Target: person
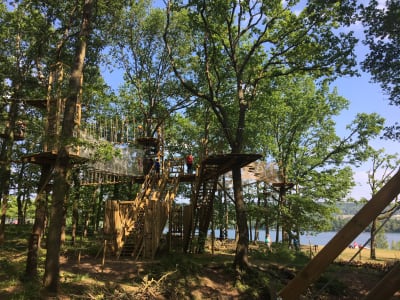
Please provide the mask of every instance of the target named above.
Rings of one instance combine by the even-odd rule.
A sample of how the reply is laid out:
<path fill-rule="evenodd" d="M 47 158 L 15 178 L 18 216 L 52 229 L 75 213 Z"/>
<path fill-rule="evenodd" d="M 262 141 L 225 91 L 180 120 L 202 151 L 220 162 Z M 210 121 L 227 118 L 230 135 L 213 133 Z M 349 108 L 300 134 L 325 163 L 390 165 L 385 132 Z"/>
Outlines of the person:
<path fill-rule="evenodd" d="M 158 158 L 157 158 L 155 162 L 155 166 L 154 164 L 156 175 L 159 176 L 160 174 L 160 169 L 161 165 L 160 167 L 160 162 Z"/>
<path fill-rule="evenodd" d="M 16 137 L 23 138 L 24 138 L 25 131 L 26 127 L 24 122 L 22 121 L 17 121 L 15 127 L 15 131 Z"/>
<path fill-rule="evenodd" d="M 295 237 L 293 240 L 293 245 L 295 250 L 298 251 L 300 250 L 299 240 Z"/>
<path fill-rule="evenodd" d="M 141 126 L 140 124 L 137 128 L 137 133 L 138 137 L 142 137 L 144 136 L 144 132 L 142 124 Z"/>
<path fill-rule="evenodd" d="M 186 157 L 187 173 L 191 174 L 192 172 L 193 166 L 193 162 L 194 158 L 193 158 L 192 154 L 190 154 Z"/>
<path fill-rule="evenodd" d="M 272 241 L 271 240 L 270 234 L 268 232 L 265 237 L 265 243 L 267 246 L 267 250 L 270 250 Z"/>

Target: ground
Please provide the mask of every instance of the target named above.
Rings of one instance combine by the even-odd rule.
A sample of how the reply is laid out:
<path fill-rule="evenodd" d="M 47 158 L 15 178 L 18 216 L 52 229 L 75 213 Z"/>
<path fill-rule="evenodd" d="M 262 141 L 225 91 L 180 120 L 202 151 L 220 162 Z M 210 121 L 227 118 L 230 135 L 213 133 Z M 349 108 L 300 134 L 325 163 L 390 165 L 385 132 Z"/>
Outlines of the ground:
<path fill-rule="evenodd" d="M 103 282 L 106 283 L 113 283 L 109 286 L 110 292 L 118 286 L 120 293 L 133 293 L 138 292 L 141 286 L 133 287 L 126 283 L 133 282 L 139 277 L 144 276 L 146 270 L 149 264 L 155 264 L 158 262 L 134 262 L 130 260 L 110 260 L 105 263 L 104 270 L 99 262 L 90 258 L 85 258 L 80 265 L 73 263 L 64 263 L 62 269 L 67 272 L 84 275 L 86 279 L 82 281 L 82 291 L 87 284 Z M 186 299 L 246 299 L 246 295 L 243 295 L 235 286 L 235 282 L 232 274 L 228 274 L 223 270 L 223 266 L 215 264 L 210 264 L 203 267 L 201 274 L 196 279 L 186 283 L 185 287 L 187 294 Z M 380 272 L 375 272 L 370 269 L 361 270 L 358 268 L 355 269 L 340 270 L 340 280 L 346 290 L 345 295 L 336 295 L 334 290 L 323 291 L 320 297 L 312 299 L 362 299 L 381 277 Z M 281 276 L 278 280 L 288 281 L 292 275 L 291 271 L 286 270 L 276 265 L 260 264 L 256 267 L 261 270 Z M 170 299 L 158 292 L 156 287 L 152 293 L 155 298 L 143 298 L 146 299 Z M 68 282 L 68 276 L 64 276 L 63 281 Z M 63 295 L 68 299 L 75 295 Z M 394 299 L 400 299 L 400 295 L 393 298 Z M 334 287 L 337 287 L 338 283 L 336 281 Z M 91 292 L 87 292 L 88 297 Z M 178 297 L 174 299 L 184 299 Z M 147 280 L 152 281 L 149 277 Z"/>
<path fill-rule="evenodd" d="M 92 252 L 86 250 L 81 252 L 73 249 L 64 252 L 60 260 L 61 264 L 60 295 L 56 298 L 61 300 L 74 299 L 157 299 L 161 300 L 190 299 L 216 299 L 220 300 L 237 299 L 276 299 L 279 292 L 310 259 L 305 249 L 300 254 L 285 248 L 266 252 L 265 244 L 250 245 L 249 260 L 251 268 L 245 272 L 239 273 L 232 266 L 236 244 L 232 241 L 217 245 L 214 254 L 208 248 L 205 254 L 186 254 L 176 253 L 159 255 L 153 260 L 135 260 L 130 257 L 118 258 L 108 255 L 102 265 L 102 256 L 96 247 Z M 308 288 L 306 295 L 301 299 L 333 299 L 348 300 L 363 299 L 399 257 L 396 251 L 394 259 L 386 259 L 370 263 L 337 261 L 328 268 L 319 279 Z M 25 267 L 26 253 L 22 241 L 19 247 L 0 247 L 0 299 L 25 299 L 30 300 L 45 299 L 41 293 L 41 277 L 33 284 L 20 280 Z M 350 258 L 354 254 L 355 249 L 347 249 Z M 44 255 L 43 255 L 39 272 L 43 272 Z M 400 299 L 399 291 L 392 299 Z"/>
<path fill-rule="evenodd" d="M 175 268 L 165 268 L 165 262 L 158 260 L 134 261 L 128 258 L 108 258 L 102 267 L 101 260 L 91 257 L 83 257 L 78 265 L 76 259 L 64 260 L 62 266 L 64 283 L 69 281 L 68 274 L 81 274 L 84 279 L 80 282 L 95 282 L 104 292 L 109 294 L 109 299 L 270 299 L 276 299 L 277 292 L 295 276 L 296 269 L 289 265 L 270 261 L 258 256 L 257 250 L 250 253 L 252 268 L 257 272 L 252 275 L 244 275 L 243 281 L 251 281 L 264 275 L 269 278 L 268 288 L 251 289 L 238 285 L 238 281 L 231 265 L 234 251 L 230 250 L 223 254 L 219 253 L 213 255 L 209 253 L 191 257 L 176 264 Z M 304 299 L 362 299 L 382 277 L 388 267 L 380 263 L 373 264 L 351 263 L 337 262 L 318 281 L 310 287 Z M 122 298 L 121 295 L 130 294 L 135 296 Z M 391 299 L 400 299 L 399 293 Z M 93 299 L 95 299 L 95 291 L 92 291 Z M 177 259 L 169 257 L 169 260 Z"/>

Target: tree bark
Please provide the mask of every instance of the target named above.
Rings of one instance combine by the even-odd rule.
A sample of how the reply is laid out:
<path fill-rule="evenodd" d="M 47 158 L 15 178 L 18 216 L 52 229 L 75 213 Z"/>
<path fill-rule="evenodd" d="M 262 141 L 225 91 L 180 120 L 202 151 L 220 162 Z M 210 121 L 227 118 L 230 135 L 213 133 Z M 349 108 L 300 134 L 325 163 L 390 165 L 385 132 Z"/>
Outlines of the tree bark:
<path fill-rule="evenodd" d="M 69 190 L 69 179 L 72 167 L 69 158 L 69 151 L 70 141 L 73 137 L 75 126 L 76 107 L 82 84 L 84 60 L 86 55 L 87 40 L 89 36 L 91 16 L 93 5 L 93 0 L 85 0 L 83 7 L 81 29 L 75 56 L 75 61 L 69 83 L 69 94 L 66 100 L 65 109 L 63 118 L 60 145 L 54 169 L 54 182 L 53 197 L 50 220 L 45 268 L 45 272 L 43 280 L 45 291 L 50 295 L 57 295 L 59 290 L 60 266 L 59 257 L 60 253 L 62 228 L 64 220 L 65 205 Z"/>
<path fill-rule="evenodd" d="M 249 266 L 248 257 L 249 234 L 247 220 L 247 215 L 246 206 L 243 197 L 242 185 L 241 172 L 240 166 L 235 166 L 232 170 L 232 174 L 234 194 L 237 223 L 237 227 L 239 232 L 239 238 L 237 242 L 234 264 L 236 268 L 244 269 Z"/>
<path fill-rule="evenodd" d="M 10 182 L 11 172 L 11 161 L 13 149 L 14 141 L 14 130 L 16 121 L 18 116 L 19 99 L 20 88 L 21 88 L 19 83 L 15 83 L 14 90 L 14 98 L 11 102 L 10 111 L 8 117 L 9 117 L 9 121 L 4 133 L 4 138 L 1 149 L 0 156 L 0 186 L 1 206 L 0 229 L 0 245 L 4 244 L 5 238 L 5 229 L 6 215 L 9 197 Z"/>
<path fill-rule="evenodd" d="M 370 243 L 370 258 L 372 259 L 376 259 L 376 224 L 377 220 L 375 218 L 372 222 L 371 226 L 370 235 L 371 238 Z"/>
<path fill-rule="evenodd" d="M 44 231 L 45 222 L 46 214 L 46 192 L 47 194 L 46 186 L 49 180 L 51 172 L 51 165 L 42 165 L 40 181 L 39 182 L 39 187 L 37 193 L 36 203 L 35 220 L 33 226 L 31 235 L 29 239 L 28 246 L 28 251 L 26 267 L 25 273 L 25 277 L 30 280 L 36 278 L 38 274 L 37 268 L 38 262 L 38 249 L 40 249 L 40 243 L 42 235 Z"/>
<path fill-rule="evenodd" d="M 25 224 L 25 218 L 23 201 L 24 199 L 22 182 L 23 178 L 23 173 L 24 175 L 26 165 L 24 164 L 22 164 L 17 178 L 18 185 L 16 201 L 17 201 L 18 214 L 18 224 Z"/>

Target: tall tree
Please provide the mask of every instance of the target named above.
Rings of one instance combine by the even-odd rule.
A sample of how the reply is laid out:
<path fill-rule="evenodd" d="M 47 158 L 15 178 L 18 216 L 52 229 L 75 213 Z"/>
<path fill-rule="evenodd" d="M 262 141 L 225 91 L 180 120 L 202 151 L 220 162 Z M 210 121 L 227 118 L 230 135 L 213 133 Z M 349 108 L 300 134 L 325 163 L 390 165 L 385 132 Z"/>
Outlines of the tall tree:
<path fill-rule="evenodd" d="M 69 182 L 72 166 L 69 157 L 69 151 L 75 128 L 76 109 L 82 86 L 84 61 L 86 55 L 87 45 L 91 29 L 92 12 L 94 9 L 94 0 L 85 0 L 82 7 L 81 29 L 77 40 L 75 58 L 69 82 L 69 93 L 66 99 L 65 107 L 62 124 L 62 129 L 60 139 L 60 145 L 54 168 L 54 182 L 53 197 L 51 209 L 50 222 L 47 244 L 52 246 L 47 248 L 45 268 L 45 272 L 43 280 L 45 288 L 48 293 L 57 295 L 59 287 L 60 271 L 60 263 L 59 259 L 61 243 L 61 232 L 64 218 L 65 202 L 69 192 Z"/>
<path fill-rule="evenodd" d="M 4 240 L 4 228 L 7 205 L 10 191 L 11 159 L 13 153 L 14 143 L 17 139 L 25 130 L 24 121 L 20 120 L 23 109 L 23 100 L 35 97 L 39 95 L 43 95 L 43 86 L 41 86 L 40 67 L 39 68 L 40 54 L 40 45 L 42 41 L 37 31 L 43 29 L 45 22 L 42 16 L 35 11 L 30 5 L 22 1 L 21 3 L 11 3 L 8 12 L 3 2 L 0 8 L 0 34 L 5 42 L 0 47 L 0 62 L 2 70 L 1 75 L 2 86 L 1 93 L 2 98 L 1 103 L 2 110 L 7 111 L 6 119 L 1 121 L 6 125 L 3 129 L 2 136 L 3 140 L 1 144 L 0 157 L 0 192 L 2 204 L 0 226 L 0 245 Z"/>
<path fill-rule="evenodd" d="M 118 68 L 122 69 L 124 73 L 125 84 L 121 87 L 120 94 L 121 98 L 118 102 L 123 116 L 131 122 L 142 125 L 146 137 L 153 137 L 174 111 L 189 106 L 192 102 L 187 99 L 181 89 L 175 77 L 171 75 L 171 69 L 162 36 L 165 23 L 165 14 L 161 9 L 152 7 L 150 0 L 141 1 L 133 1 L 126 5 L 113 25 L 113 30 L 109 35 L 111 45 L 109 53 L 111 58 L 116 62 Z"/>
<path fill-rule="evenodd" d="M 352 68 L 355 64 L 353 50 L 355 40 L 350 33 L 338 33 L 337 27 L 348 23 L 353 12 L 355 1 L 308 1 L 305 7 L 298 6 L 299 1 L 193 1 L 183 4 L 179 1 L 169 0 L 167 8 L 167 26 L 164 38 L 169 50 L 170 58 L 175 74 L 185 88 L 198 98 L 209 103 L 217 119 L 232 153 L 243 153 L 246 148 L 246 117 L 254 99 L 259 94 L 259 85 L 263 80 L 295 73 L 308 73 L 314 76 L 331 78 L 343 74 L 353 74 Z M 246 207 L 243 197 L 240 166 L 235 166 L 232 171 L 234 196 L 239 234 L 234 264 L 242 269 L 248 266 L 248 246 L 249 242 Z M 177 39 L 186 39 L 187 47 L 173 47 Z M 178 25 L 172 29 L 172 20 Z"/>
<path fill-rule="evenodd" d="M 371 159 L 372 166 L 368 173 L 368 184 L 371 190 L 371 197 L 373 197 L 390 179 L 393 176 L 397 169 L 396 167 L 400 164 L 400 160 L 398 158 L 398 154 L 385 154 L 383 149 L 375 150 L 371 149 L 369 152 Z M 390 215 L 393 210 L 397 208 L 398 203 L 394 203 L 393 205 L 383 212 L 372 222 L 370 232 L 370 259 L 376 259 L 376 248 L 377 226 L 380 220 L 386 219 Z"/>
<path fill-rule="evenodd" d="M 267 85 L 273 85 L 274 89 L 266 87 L 266 93 L 262 97 L 268 97 L 271 101 L 256 100 L 257 109 L 252 110 L 249 115 L 255 124 L 249 124 L 249 131 L 255 140 L 252 144 L 265 147 L 269 158 L 279 166 L 280 183 L 278 204 L 282 207 L 278 210 L 283 214 L 277 224 L 283 222 L 281 229 L 289 233 L 293 230 L 323 229 L 329 221 L 331 213 L 337 201 L 344 199 L 352 185 L 352 172 L 348 166 L 359 163 L 367 159 L 368 140 L 380 133 L 384 119 L 375 114 L 367 115 L 361 114 L 347 127 L 350 131 L 348 136 L 340 137 L 336 134 L 335 119 L 349 104 L 348 100 L 338 95 L 336 90 L 331 91 L 326 81 L 317 86 L 311 77 L 298 75 L 275 79 Z"/>
<path fill-rule="evenodd" d="M 370 50 L 362 64 L 363 70 L 371 73 L 373 81 L 379 83 L 384 91 L 388 93 L 390 105 L 400 106 L 400 2 L 397 0 L 387 0 L 382 6 L 382 1 L 371 0 L 368 5 L 361 5 L 361 20 L 365 28 L 365 37 L 364 44 L 368 46 Z M 396 124 L 388 127 L 386 134 L 388 138 L 400 140 L 400 126 L 397 122 Z"/>

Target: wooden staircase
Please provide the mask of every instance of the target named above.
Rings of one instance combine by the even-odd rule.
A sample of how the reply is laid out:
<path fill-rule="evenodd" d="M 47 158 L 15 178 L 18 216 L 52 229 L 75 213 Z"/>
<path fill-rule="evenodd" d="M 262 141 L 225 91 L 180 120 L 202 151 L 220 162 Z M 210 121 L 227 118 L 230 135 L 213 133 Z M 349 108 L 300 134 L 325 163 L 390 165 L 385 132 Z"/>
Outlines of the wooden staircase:
<path fill-rule="evenodd" d="M 104 227 L 104 233 L 112 252 L 120 256 L 128 256 L 136 258 L 154 258 L 159 247 L 162 234 L 169 216 L 170 218 L 170 243 L 172 236 L 179 240 L 184 252 L 203 253 L 209 225 L 212 217 L 214 198 L 217 187 L 219 176 L 231 170 L 233 166 L 242 167 L 260 158 L 259 154 L 224 154 L 209 157 L 202 161 L 196 175 L 184 174 L 182 161 L 165 162 L 162 174 L 158 177 L 152 170 L 144 179 L 141 189 L 134 201 L 123 201 L 109 200 L 106 204 L 106 213 Z M 171 217 L 173 204 L 180 182 L 193 182 L 191 203 L 177 212 Z"/>
<path fill-rule="evenodd" d="M 126 225 L 124 229 L 123 239 L 118 252 L 118 256 L 131 256 L 137 259 L 138 257 L 149 258 L 154 258 L 159 245 L 162 234 L 168 218 L 171 207 L 176 195 L 179 185 L 179 178 L 169 171 L 172 169 L 176 170 L 176 166 L 171 166 L 170 162 L 167 162 L 160 177 L 152 171 L 147 175 L 140 191 L 130 207 L 131 212 L 126 214 L 128 218 L 124 221 Z"/>
<path fill-rule="evenodd" d="M 193 224 L 188 242 L 185 244 L 188 246 L 185 251 L 189 250 L 190 252 L 197 253 L 202 253 L 204 250 L 205 243 L 209 226 L 212 216 L 214 199 L 217 187 L 218 180 L 219 176 L 206 176 L 206 175 L 217 171 L 218 167 L 216 164 L 211 166 L 208 166 L 199 170 L 199 174 L 192 191 L 193 219 Z"/>
<path fill-rule="evenodd" d="M 218 180 L 221 175 L 231 171 L 234 166 L 243 167 L 262 157 L 257 154 L 223 154 L 208 157 L 202 161 L 193 187 L 191 201 L 191 208 L 192 210 L 189 217 L 191 220 L 188 225 L 187 234 L 185 235 L 184 246 L 184 252 L 201 253 L 204 251 L 209 225 L 212 218 L 214 199 L 218 184 Z"/>

